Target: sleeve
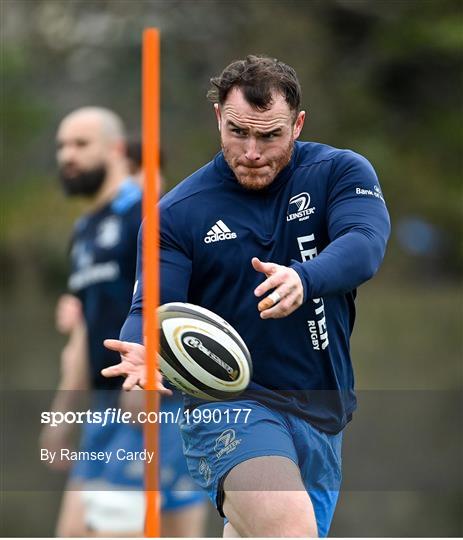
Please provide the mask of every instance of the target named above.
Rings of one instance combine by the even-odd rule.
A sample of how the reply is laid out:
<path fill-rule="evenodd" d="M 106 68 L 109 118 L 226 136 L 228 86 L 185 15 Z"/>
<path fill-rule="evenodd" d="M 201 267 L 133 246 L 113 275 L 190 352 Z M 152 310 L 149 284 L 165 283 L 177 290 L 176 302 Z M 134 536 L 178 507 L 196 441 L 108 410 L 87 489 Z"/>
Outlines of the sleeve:
<path fill-rule="evenodd" d="M 161 210 L 160 257 L 160 300 L 162 304 L 175 301 L 186 302 L 188 297 L 188 291 L 191 273 L 192 261 L 182 240 L 177 238 L 174 231 L 173 223 L 167 210 Z M 127 318 L 121 330 L 120 339 L 124 341 L 136 342 L 143 344 L 143 272 L 142 249 L 143 223 L 138 234 L 138 247 L 136 276 L 132 304 Z"/>
<path fill-rule="evenodd" d="M 291 266 L 300 276 L 304 290 L 304 300 L 351 291 L 369 279 L 376 273 L 383 259 L 390 230 L 390 222 L 385 203 L 375 171 L 369 162 L 361 156 L 352 152 L 347 152 L 333 164 L 329 181 L 327 205 L 327 224 L 329 243 L 316 258 L 303 262 L 294 261 Z"/>

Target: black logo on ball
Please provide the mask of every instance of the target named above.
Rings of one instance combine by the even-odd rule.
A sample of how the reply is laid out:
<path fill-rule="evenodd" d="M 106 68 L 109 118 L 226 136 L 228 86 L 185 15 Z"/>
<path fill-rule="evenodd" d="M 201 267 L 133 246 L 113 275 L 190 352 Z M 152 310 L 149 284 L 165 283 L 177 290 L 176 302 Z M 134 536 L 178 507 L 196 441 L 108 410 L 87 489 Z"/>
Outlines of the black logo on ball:
<path fill-rule="evenodd" d="M 234 358 L 223 346 L 213 339 L 205 335 L 190 331 L 183 334 L 181 339 L 186 352 L 204 369 L 212 375 L 224 381 L 235 381 L 239 375 L 239 366 Z"/>

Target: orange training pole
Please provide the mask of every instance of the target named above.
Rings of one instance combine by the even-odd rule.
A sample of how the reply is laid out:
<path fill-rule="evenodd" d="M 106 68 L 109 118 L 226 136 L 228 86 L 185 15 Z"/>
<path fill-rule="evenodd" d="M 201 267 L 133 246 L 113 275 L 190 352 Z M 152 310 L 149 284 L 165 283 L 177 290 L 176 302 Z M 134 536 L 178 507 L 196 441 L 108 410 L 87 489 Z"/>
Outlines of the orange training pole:
<path fill-rule="evenodd" d="M 159 411 L 159 394 L 155 391 L 156 385 L 155 372 L 157 368 L 157 354 L 159 343 L 157 313 L 159 302 L 159 227 L 158 200 L 160 192 L 159 167 L 160 125 L 160 38 L 158 29 L 150 28 L 143 32 L 142 93 L 142 131 L 144 182 L 143 213 L 144 217 L 143 250 L 144 301 L 143 312 L 147 370 L 147 388 L 145 406 L 147 411 Z M 150 464 L 146 463 L 145 474 L 146 506 L 145 537 L 160 537 L 160 511 L 158 423 L 146 423 L 144 427 L 145 443 L 146 450 L 154 452 L 155 458 Z"/>

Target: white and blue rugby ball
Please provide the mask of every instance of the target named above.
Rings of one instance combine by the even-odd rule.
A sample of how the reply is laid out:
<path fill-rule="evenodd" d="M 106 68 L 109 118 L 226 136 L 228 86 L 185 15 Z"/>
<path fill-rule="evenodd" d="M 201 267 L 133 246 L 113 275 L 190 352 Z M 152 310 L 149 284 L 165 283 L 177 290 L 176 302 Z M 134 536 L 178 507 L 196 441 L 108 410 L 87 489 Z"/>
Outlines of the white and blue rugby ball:
<path fill-rule="evenodd" d="M 210 311 L 199 306 L 187 303 L 174 302 L 162 305 L 158 310 L 158 317 L 160 329 L 160 341 L 159 364 L 161 372 L 175 387 L 192 396 L 209 400 L 226 400 L 237 396 L 243 392 L 249 384 L 252 374 L 252 363 L 250 354 L 244 342 L 236 330 L 222 318 Z"/>

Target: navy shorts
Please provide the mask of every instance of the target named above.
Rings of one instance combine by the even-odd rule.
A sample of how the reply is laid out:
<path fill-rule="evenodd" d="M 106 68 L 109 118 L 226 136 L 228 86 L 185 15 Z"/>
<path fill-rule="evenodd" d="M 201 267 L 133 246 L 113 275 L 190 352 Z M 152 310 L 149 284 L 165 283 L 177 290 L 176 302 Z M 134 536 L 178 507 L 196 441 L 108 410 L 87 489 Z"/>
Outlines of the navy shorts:
<path fill-rule="evenodd" d="M 231 469 L 238 464 L 252 458 L 266 456 L 280 456 L 289 458 L 299 467 L 304 486 L 309 494 L 314 508 L 319 536 L 324 538 L 328 533 L 338 498 L 341 481 L 341 456 L 342 432 L 334 435 L 320 431 L 302 419 L 286 412 L 271 409 L 255 401 L 245 400 L 229 402 L 217 402 L 201 405 L 184 416 L 180 424 L 189 471 L 196 482 L 206 491 L 222 516 L 223 492 L 223 481 Z"/>

